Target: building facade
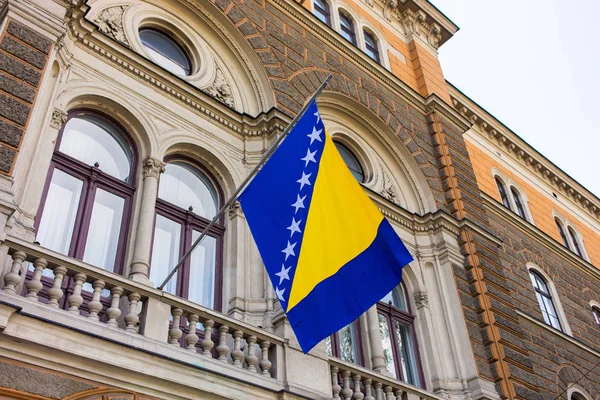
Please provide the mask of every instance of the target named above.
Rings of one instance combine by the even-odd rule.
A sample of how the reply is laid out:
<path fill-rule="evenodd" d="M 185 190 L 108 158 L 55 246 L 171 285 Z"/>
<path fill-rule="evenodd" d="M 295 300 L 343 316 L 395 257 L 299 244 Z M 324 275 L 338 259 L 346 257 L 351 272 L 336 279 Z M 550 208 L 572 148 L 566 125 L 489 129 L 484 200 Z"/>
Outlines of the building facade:
<path fill-rule="evenodd" d="M 600 399 L 600 201 L 445 79 L 436 52 L 459 28 L 427 0 L 86 0 L 3 0 L 0 9 L 0 399 L 305 399 L 409 400 L 472 399 Z M 230 206 L 163 291 L 156 288 L 329 73 L 334 77 L 317 102 L 326 127 L 355 177 L 392 224 L 415 259 L 404 270 L 403 283 L 355 321 L 303 355 L 279 305 L 238 203 Z"/>

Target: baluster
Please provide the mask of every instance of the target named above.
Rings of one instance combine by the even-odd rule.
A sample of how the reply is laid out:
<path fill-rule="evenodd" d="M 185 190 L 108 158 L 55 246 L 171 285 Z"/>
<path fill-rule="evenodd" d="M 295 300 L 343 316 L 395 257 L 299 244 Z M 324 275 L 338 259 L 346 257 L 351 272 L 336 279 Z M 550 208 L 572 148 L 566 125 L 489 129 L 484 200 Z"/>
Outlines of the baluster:
<path fill-rule="evenodd" d="M 43 286 L 41 281 L 41 277 L 43 272 L 47 265 L 47 261 L 42 258 L 38 258 L 33 262 L 34 268 L 32 279 L 28 282 L 26 286 L 28 291 L 26 297 L 31 299 L 38 302 L 38 293 L 42 290 Z"/>
<path fill-rule="evenodd" d="M 375 400 L 375 397 L 373 397 L 372 392 L 372 379 L 368 378 L 367 377 L 364 381 L 365 389 L 365 395 L 364 400 Z"/>
<path fill-rule="evenodd" d="M 212 329 L 214 325 L 214 321 L 209 319 L 204 322 L 204 337 L 200 344 L 203 351 L 202 355 L 213 358 L 212 357 L 211 351 L 214 345 L 212 338 Z"/>
<path fill-rule="evenodd" d="M 358 374 L 354 374 L 352 377 L 354 384 L 354 393 L 352 397 L 353 400 L 363 400 L 365 396 L 364 395 L 361 391 L 361 381 L 362 377 Z"/>
<path fill-rule="evenodd" d="M 196 352 L 196 345 L 199 340 L 199 338 L 196 332 L 196 325 L 200 317 L 196 314 L 191 314 L 188 316 L 189 326 L 188 324 L 189 329 L 189 333 L 187 335 L 185 339 L 187 346 L 187 350 L 194 352 Z"/>
<path fill-rule="evenodd" d="M 376 382 L 374 385 L 376 393 L 376 400 L 385 400 L 384 398 L 384 394 L 382 388 L 383 384 L 380 382 Z"/>
<path fill-rule="evenodd" d="M 272 365 L 271 361 L 269 359 L 269 354 L 270 342 L 266 340 L 263 340 L 260 344 L 262 351 L 262 357 L 259 366 L 261 368 L 263 376 L 271 376 L 270 371 L 270 369 Z"/>
<path fill-rule="evenodd" d="M 385 400 L 395 400 L 394 396 L 393 392 L 392 394 L 393 388 L 390 386 L 388 386 L 386 385 L 383 390 L 384 390 L 385 394 L 386 395 Z"/>
<path fill-rule="evenodd" d="M 340 399 L 341 386 L 339 384 L 338 376 L 339 368 L 332 365 L 331 369 L 331 373 L 332 389 L 333 399 L 337 400 Z"/>
<path fill-rule="evenodd" d="M 249 336 L 247 339 L 247 358 L 246 356 L 247 369 L 252 372 L 257 372 L 258 357 L 256 355 L 256 348 L 257 336 Z"/>
<path fill-rule="evenodd" d="M 341 392 L 342 398 L 345 400 L 350 400 L 352 396 L 353 392 L 350 388 L 350 371 L 344 370 L 342 373 L 343 384 L 343 388 Z"/>
<path fill-rule="evenodd" d="M 107 325 L 112 328 L 117 328 L 118 324 L 117 320 L 121 315 L 121 311 L 119 308 L 120 299 L 123 293 L 123 288 L 119 286 L 116 286 L 111 289 L 111 305 L 107 312 L 108 320 Z"/>
<path fill-rule="evenodd" d="M 55 308 L 59 308 L 58 302 L 64 294 L 62 288 L 62 283 L 67 271 L 66 267 L 62 266 L 57 266 L 59 267 L 54 268 L 54 275 L 55 275 L 52 288 L 48 289 L 48 295 L 49 299 L 48 306 Z"/>
<path fill-rule="evenodd" d="M 243 351 L 242 353 L 241 349 L 241 339 L 243 335 L 242 331 L 237 330 L 233 332 L 234 344 L 234 348 L 231 354 L 233 361 L 234 366 L 242 368 Z"/>
<path fill-rule="evenodd" d="M 172 315 L 173 319 L 172 323 L 172 327 L 169 331 L 169 343 L 176 346 L 179 346 L 179 341 L 182 335 L 182 331 L 180 328 L 180 320 L 183 313 L 183 310 L 179 308 L 172 309 Z"/>
<path fill-rule="evenodd" d="M 138 293 L 134 292 L 129 294 L 128 298 L 129 300 L 129 312 L 125 317 L 126 327 L 126 331 L 132 333 L 137 333 L 136 328 L 139 322 L 139 317 L 137 311 L 137 307 L 138 303 L 142 296 Z"/>
<path fill-rule="evenodd" d="M 93 290 L 94 288 L 92 299 L 88 304 L 88 310 L 89 314 L 87 318 L 98 321 L 99 319 L 98 315 L 102 310 L 102 304 L 100 301 L 101 296 L 101 292 L 105 286 L 105 282 L 102 280 L 97 280 L 92 283 Z"/>
<path fill-rule="evenodd" d="M 395 400 L 402 400 L 403 398 L 403 391 L 399 389 L 395 389 L 394 392 Z"/>
<path fill-rule="evenodd" d="M 229 348 L 227 344 L 227 334 L 229 330 L 229 327 L 225 325 L 221 325 L 219 328 L 220 337 L 218 346 L 216 348 L 218 355 L 218 360 L 223 362 L 227 362 L 227 355 L 229 351 Z"/>
<path fill-rule="evenodd" d="M 85 282 L 87 278 L 85 274 L 81 273 L 77 273 L 73 278 L 75 282 L 74 287 L 73 293 L 68 297 L 69 307 L 70 305 L 68 312 L 73 314 L 80 315 L 79 306 L 83 303 L 83 299 L 81 295 L 82 287 L 83 283 Z"/>
<path fill-rule="evenodd" d="M 12 254 L 13 263 L 10 272 L 5 275 L 4 279 L 5 285 L 3 291 L 10 294 L 16 294 L 15 288 L 21 281 L 21 267 L 23 262 L 27 256 L 24 252 L 19 250 Z"/>

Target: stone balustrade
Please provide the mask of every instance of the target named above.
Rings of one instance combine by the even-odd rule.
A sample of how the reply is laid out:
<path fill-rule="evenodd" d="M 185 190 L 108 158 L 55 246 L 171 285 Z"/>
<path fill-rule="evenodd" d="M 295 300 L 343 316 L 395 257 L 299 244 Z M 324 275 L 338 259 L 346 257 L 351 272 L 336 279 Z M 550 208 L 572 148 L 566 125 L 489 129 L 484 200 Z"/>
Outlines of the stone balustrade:
<path fill-rule="evenodd" d="M 341 399 L 342 400 L 441 400 L 442 398 L 403 382 L 379 374 L 375 372 L 335 358 L 330 358 L 329 363 L 331 372 L 332 392 L 332 398 L 335 400 Z"/>

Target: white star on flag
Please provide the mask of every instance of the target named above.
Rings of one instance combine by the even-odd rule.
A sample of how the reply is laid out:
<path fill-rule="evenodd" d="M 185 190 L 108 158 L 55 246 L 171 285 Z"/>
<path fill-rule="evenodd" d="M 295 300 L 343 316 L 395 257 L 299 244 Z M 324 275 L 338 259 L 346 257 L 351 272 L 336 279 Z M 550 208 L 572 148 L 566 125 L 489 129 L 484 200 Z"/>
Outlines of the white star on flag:
<path fill-rule="evenodd" d="M 322 129 L 317 131 L 315 126 L 314 128 L 313 126 L 313 130 L 311 134 L 307 135 L 311 140 L 310 145 L 311 143 L 311 146 L 315 139 L 316 140 L 320 142 L 322 142 L 320 135 L 322 131 Z"/>
<path fill-rule="evenodd" d="M 317 153 L 317 149 L 313 152 L 310 151 L 310 149 L 307 149 L 307 153 L 305 157 L 300 160 L 307 162 L 305 163 L 305 167 L 307 166 L 309 162 L 315 162 L 316 164 L 315 154 Z"/>
<path fill-rule="evenodd" d="M 321 122 L 320 121 L 320 115 L 318 111 L 313 114 L 317 117 L 317 123 Z"/>
<path fill-rule="evenodd" d="M 281 285 L 284 280 L 289 280 L 289 272 L 291 268 L 291 266 L 287 268 L 282 264 L 282 266 L 281 271 L 275 274 L 277 276 L 280 278 L 279 285 Z"/>
<path fill-rule="evenodd" d="M 290 255 L 295 256 L 294 249 L 297 243 L 297 242 L 292 244 L 291 245 L 289 241 L 287 242 L 287 246 L 282 252 L 286 254 L 285 259 L 286 261 Z"/>
<path fill-rule="evenodd" d="M 283 297 L 284 291 L 285 293 L 285 288 L 281 289 L 279 289 L 278 286 L 275 290 L 277 297 L 280 301 L 285 301 Z"/>
<path fill-rule="evenodd" d="M 296 202 L 293 205 L 292 203 L 292 207 L 295 207 L 295 213 L 297 213 L 298 209 L 303 208 L 305 208 L 303 202 L 307 196 L 306 195 L 301 198 L 299 194 L 298 193 Z"/>
<path fill-rule="evenodd" d="M 311 185 L 310 181 L 308 179 L 312 174 L 313 173 L 308 174 L 308 175 L 303 172 L 302 173 L 302 177 L 298 180 L 296 181 L 301 184 L 300 190 L 302 190 L 304 185 Z"/>
<path fill-rule="evenodd" d="M 291 231 L 290 238 L 292 237 L 295 232 L 301 233 L 301 230 L 299 229 L 299 225 L 302 221 L 303 220 L 296 221 L 294 217 L 291 224 L 289 227 L 286 228 Z"/>

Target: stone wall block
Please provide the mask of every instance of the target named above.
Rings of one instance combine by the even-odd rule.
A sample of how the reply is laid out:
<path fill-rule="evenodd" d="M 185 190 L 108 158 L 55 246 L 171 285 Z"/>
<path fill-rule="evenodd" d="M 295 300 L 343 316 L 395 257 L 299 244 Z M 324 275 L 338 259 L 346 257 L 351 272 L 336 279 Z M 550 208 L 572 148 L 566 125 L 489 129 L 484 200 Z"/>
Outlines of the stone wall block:
<path fill-rule="evenodd" d="M 7 96 L 0 93 L 0 115 L 20 125 L 25 126 L 29 115 L 30 107 L 12 98 Z"/>
<path fill-rule="evenodd" d="M 29 103 L 33 103 L 36 94 L 35 90 L 3 73 L 0 73 L 0 89 L 16 97 Z"/>
<path fill-rule="evenodd" d="M 41 53 L 15 40 L 8 36 L 5 36 L 0 44 L 0 48 L 28 63 L 40 69 L 44 68 L 46 61 L 46 57 Z"/>
<path fill-rule="evenodd" d="M 23 133 L 22 129 L 5 121 L 0 119 L 0 141 L 14 147 L 18 147 Z"/>
<path fill-rule="evenodd" d="M 1 171 L 5 173 L 9 173 L 12 167 L 12 165 L 16 156 L 16 151 L 13 150 L 5 147 L 0 147 L 0 171 Z"/>
<path fill-rule="evenodd" d="M 7 32 L 16 37 L 26 43 L 39 50 L 45 54 L 49 54 L 51 46 L 51 41 L 42 35 L 29 28 L 24 25 L 14 21 L 11 21 L 8 26 Z"/>
<path fill-rule="evenodd" d="M 3 53 L 0 53 L 0 70 L 4 71 L 13 76 L 20 79 L 33 86 L 37 86 L 40 82 L 41 74 L 33 68 Z"/>

